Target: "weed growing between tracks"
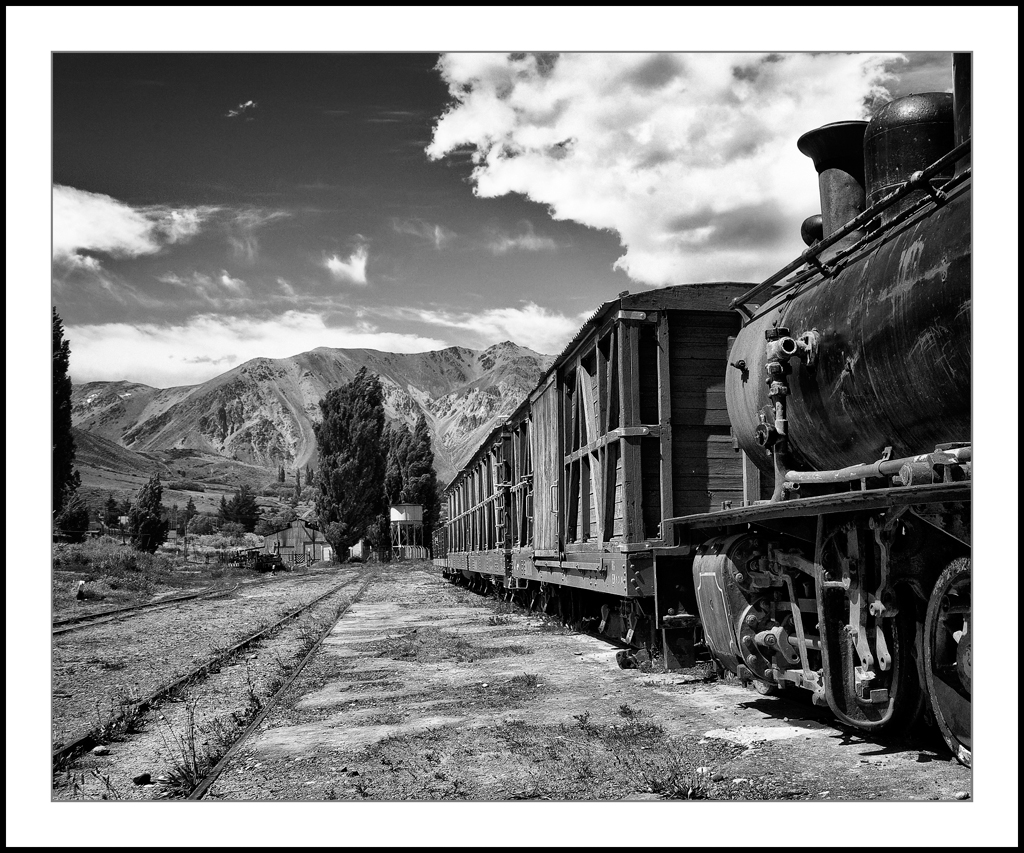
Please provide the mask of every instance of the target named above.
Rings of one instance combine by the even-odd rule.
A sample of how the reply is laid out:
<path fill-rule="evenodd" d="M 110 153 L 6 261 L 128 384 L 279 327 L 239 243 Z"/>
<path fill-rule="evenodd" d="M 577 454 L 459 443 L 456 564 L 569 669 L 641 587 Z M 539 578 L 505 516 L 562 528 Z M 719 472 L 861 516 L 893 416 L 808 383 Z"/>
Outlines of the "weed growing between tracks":
<path fill-rule="evenodd" d="M 128 737 L 143 730 L 145 723 L 144 714 L 138 707 L 139 698 L 131 688 L 121 686 L 108 701 L 108 705 L 105 710 L 101 700 L 97 700 L 95 706 L 96 726 L 92 733 L 92 737 L 98 744 L 106 744 L 123 741 Z M 66 731 L 54 731 L 53 746 L 58 748 L 64 744 L 70 736 Z M 54 774 L 63 771 L 70 764 L 70 759 L 64 759 L 54 766 Z"/>
<path fill-rule="evenodd" d="M 731 799 L 737 795 L 732 783 L 714 770 L 734 757 L 736 747 L 723 741 L 692 736 L 671 737 L 640 708 L 622 704 L 613 720 L 595 721 L 587 711 L 560 725 L 534 725 L 523 719 L 509 719 L 489 727 L 441 727 L 416 734 L 382 739 L 359 755 L 357 779 L 339 778 L 326 791 L 327 799 L 420 800 L 522 800 Z M 503 689 L 531 691 L 539 681 L 528 674 L 510 679 Z M 749 785 L 743 788 L 743 799 L 767 798 Z M 492 759 L 502 754 L 501 763 Z"/>
<path fill-rule="evenodd" d="M 387 637 L 381 640 L 358 644 L 360 651 L 371 657 L 423 663 L 435 663 L 451 661 L 459 663 L 471 663 L 476 661 L 513 655 L 529 655 L 534 650 L 524 645 L 512 644 L 497 646 L 486 646 L 473 643 L 457 631 L 446 631 L 429 627 L 422 627 Z"/>
<path fill-rule="evenodd" d="M 71 790 L 71 799 L 78 800 L 93 800 L 98 798 L 89 794 L 87 778 L 95 781 L 100 791 L 98 799 L 102 800 L 118 800 L 123 799 L 111 781 L 109 776 L 102 773 L 96 769 L 91 769 L 87 776 L 85 771 L 66 771 L 66 784 Z"/>
<path fill-rule="evenodd" d="M 336 621 L 349 602 L 343 598 L 323 617 L 306 617 L 296 626 L 297 646 L 291 653 L 291 663 L 284 660 L 276 649 L 271 655 L 269 671 L 260 672 L 251 660 L 246 662 L 243 708 L 226 714 L 203 717 L 197 714 L 200 700 L 195 694 L 187 697 L 184 718 L 177 730 L 161 713 L 161 718 L 168 731 L 171 741 L 164 740 L 173 755 L 172 763 L 165 773 L 166 780 L 164 797 L 186 798 L 213 770 L 280 689 L 296 666 L 309 652 Z"/>

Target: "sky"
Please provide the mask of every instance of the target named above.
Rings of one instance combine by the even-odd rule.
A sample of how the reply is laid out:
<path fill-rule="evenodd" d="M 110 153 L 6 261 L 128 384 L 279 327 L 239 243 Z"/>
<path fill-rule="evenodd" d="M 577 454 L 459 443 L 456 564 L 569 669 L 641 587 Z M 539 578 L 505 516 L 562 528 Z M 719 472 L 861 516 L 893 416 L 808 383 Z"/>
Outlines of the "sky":
<path fill-rule="evenodd" d="M 481 348 L 509 339 L 542 353 L 557 353 L 597 305 L 621 292 L 705 280 L 761 281 L 800 252 L 799 223 L 819 207 L 814 167 L 795 147 L 799 134 L 831 121 L 866 118 L 872 106 L 911 91 L 950 90 L 950 53 L 101 53 L 58 52 L 52 63 L 52 297 L 71 340 L 73 381 L 128 380 L 163 387 L 203 382 L 255 356 L 283 357 L 321 346 L 416 352 L 456 345 Z"/>

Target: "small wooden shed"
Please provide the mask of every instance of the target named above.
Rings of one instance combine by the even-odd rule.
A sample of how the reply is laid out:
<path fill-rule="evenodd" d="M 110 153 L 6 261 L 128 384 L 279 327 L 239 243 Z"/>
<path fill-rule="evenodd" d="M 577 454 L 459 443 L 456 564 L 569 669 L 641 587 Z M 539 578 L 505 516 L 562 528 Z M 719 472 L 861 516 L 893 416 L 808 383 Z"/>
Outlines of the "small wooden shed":
<path fill-rule="evenodd" d="M 332 550 L 318 526 L 311 521 L 296 519 L 283 528 L 264 537 L 264 552 L 269 553 L 278 553 L 286 563 L 314 562 L 331 559 Z"/>

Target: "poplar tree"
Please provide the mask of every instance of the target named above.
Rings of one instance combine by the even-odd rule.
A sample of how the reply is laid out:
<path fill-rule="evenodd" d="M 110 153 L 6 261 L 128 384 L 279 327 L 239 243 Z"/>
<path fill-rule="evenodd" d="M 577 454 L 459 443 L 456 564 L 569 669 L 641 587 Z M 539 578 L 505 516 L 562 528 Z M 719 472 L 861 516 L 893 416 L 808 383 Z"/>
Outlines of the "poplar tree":
<path fill-rule="evenodd" d="M 402 493 L 406 482 L 410 451 L 412 447 L 413 435 L 405 424 L 398 423 L 388 425 L 385 431 L 385 442 L 387 449 L 387 464 L 385 478 L 385 490 L 389 504 L 393 505 L 402 502 Z"/>
<path fill-rule="evenodd" d="M 112 493 L 110 493 L 104 505 L 104 523 L 108 526 L 116 526 L 118 523 L 119 511 L 117 502 Z"/>
<path fill-rule="evenodd" d="M 421 413 L 413 431 L 404 485 L 402 493 L 404 502 L 422 505 L 424 513 L 424 542 L 431 542 L 431 534 L 438 518 L 439 506 L 437 494 L 437 482 L 430 433 L 425 418 Z"/>
<path fill-rule="evenodd" d="M 74 465 L 75 447 L 72 432 L 72 383 L 69 375 L 70 345 L 64 338 L 62 320 L 53 306 L 52 313 L 52 460 L 53 467 L 52 482 L 52 510 L 55 520 L 80 483 L 80 477 Z"/>
<path fill-rule="evenodd" d="M 372 523 L 387 510 L 384 482 L 386 468 L 386 449 L 383 442 L 385 423 L 382 386 L 378 377 L 361 368 L 351 382 L 327 393 L 320 403 L 321 421 L 313 426 L 320 457 L 316 481 L 315 507 L 321 528 L 338 556 L 343 559 L 347 549 L 364 537 Z"/>
<path fill-rule="evenodd" d="M 164 517 L 164 510 L 162 504 L 162 487 L 158 473 L 143 486 L 129 512 L 129 527 L 132 546 L 138 550 L 153 553 L 167 539 L 168 522 Z"/>

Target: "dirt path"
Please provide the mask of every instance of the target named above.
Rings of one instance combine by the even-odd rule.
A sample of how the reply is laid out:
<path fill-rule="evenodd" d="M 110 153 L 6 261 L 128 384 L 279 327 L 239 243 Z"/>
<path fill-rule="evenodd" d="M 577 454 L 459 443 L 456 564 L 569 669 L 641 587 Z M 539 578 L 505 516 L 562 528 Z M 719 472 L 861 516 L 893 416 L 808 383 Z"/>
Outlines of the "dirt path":
<path fill-rule="evenodd" d="M 497 603 L 443 582 L 429 566 L 392 566 L 342 620 L 286 698 L 211 789 L 208 799 L 366 800 L 655 799 L 668 798 L 826 800 L 955 800 L 970 795 L 972 775 L 940 752 L 883 745 L 836 726 L 828 715 L 806 703 L 762 696 L 733 682 L 704 684 L 696 673 L 645 673 L 616 667 L 615 650 L 597 639 L 556 629 L 540 617 L 503 612 Z"/>

